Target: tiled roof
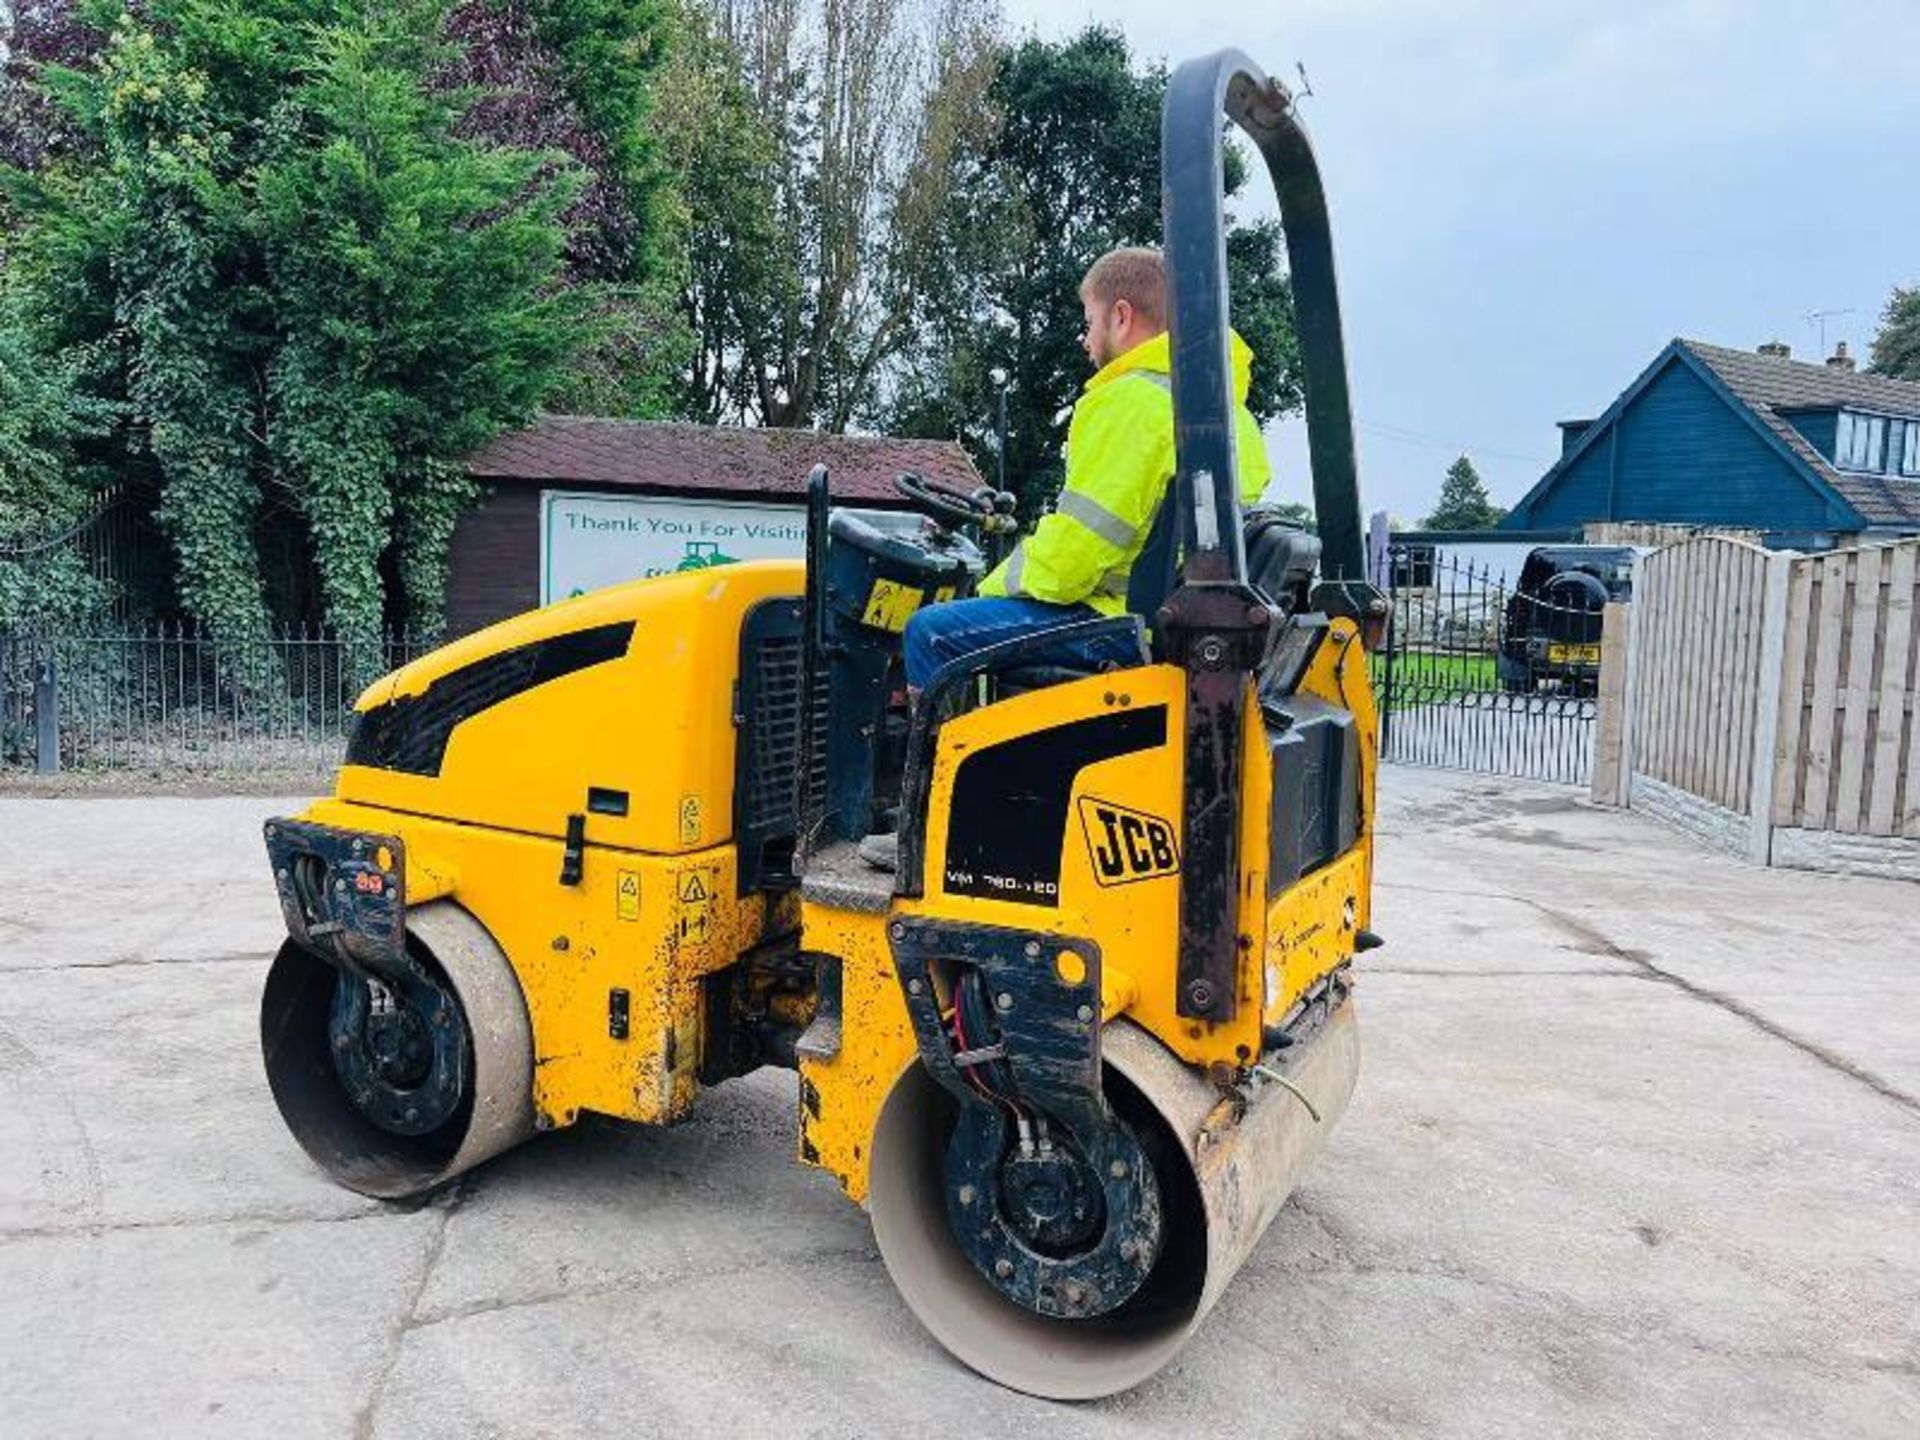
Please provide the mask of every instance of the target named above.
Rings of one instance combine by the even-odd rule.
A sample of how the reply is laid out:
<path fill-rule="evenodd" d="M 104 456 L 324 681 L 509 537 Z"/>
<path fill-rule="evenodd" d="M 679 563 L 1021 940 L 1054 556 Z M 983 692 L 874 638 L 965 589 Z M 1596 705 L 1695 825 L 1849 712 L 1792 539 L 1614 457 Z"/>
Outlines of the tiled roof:
<path fill-rule="evenodd" d="M 699 491 L 740 496 L 801 496 L 811 466 L 826 463 L 834 497 L 859 501 L 898 501 L 892 482 L 897 473 L 910 471 L 971 490 L 983 480 L 962 448 L 952 441 L 907 440 L 764 428 L 728 428 L 548 414 L 526 430 L 503 435 L 468 459 L 469 472 L 481 479 L 616 485 L 646 491 Z"/>
<path fill-rule="evenodd" d="M 1684 340 L 1676 342 L 1712 371 L 1779 438 L 1872 525 L 1920 525 L 1920 480 L 1838 469 L 1825 460 L 1783 415 L 1787 411 L 1832 408 L 1846 408 L 1920 419 L 1920 383 Z"/>

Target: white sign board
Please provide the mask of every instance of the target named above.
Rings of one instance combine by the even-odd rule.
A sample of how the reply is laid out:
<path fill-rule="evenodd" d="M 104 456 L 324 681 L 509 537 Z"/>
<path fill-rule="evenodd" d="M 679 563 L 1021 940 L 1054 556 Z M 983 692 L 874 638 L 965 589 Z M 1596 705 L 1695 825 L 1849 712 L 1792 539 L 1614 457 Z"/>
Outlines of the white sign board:
<path fill-rule="evenodd" d="M 803 558 L 806 535 L 805 506 L 714 501 L 677 497 L 616 495 L 545 491 L 541 503 L 541 601 L 542 605 L 624 581 L 752 559 Z"/>

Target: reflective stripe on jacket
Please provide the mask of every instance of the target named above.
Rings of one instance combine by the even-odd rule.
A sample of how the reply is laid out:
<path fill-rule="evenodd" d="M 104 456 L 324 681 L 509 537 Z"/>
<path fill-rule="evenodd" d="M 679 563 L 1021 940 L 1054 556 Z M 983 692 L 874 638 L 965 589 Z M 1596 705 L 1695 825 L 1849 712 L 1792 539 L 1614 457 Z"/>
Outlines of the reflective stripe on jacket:
<path fill-rule="evenodd" d="M 1066 478 L 1055 508 L 980 585 L 979 594 L 1023 597 L 1060 604 L 1086 603 L 1104 615 L 1124 614 L 1131 568 L 1146 542 L 1175 467 L 1169 336 L 1163 333 L 1116 358 L 1088 380 L 1069 427 Z M 1252 351 L 1236 333 L 1230 341 L 1236 393 L 1241 500 L 1249 505 L 1259 498 L 1272 476 L 1262 435 L 1246 405 Z"/>

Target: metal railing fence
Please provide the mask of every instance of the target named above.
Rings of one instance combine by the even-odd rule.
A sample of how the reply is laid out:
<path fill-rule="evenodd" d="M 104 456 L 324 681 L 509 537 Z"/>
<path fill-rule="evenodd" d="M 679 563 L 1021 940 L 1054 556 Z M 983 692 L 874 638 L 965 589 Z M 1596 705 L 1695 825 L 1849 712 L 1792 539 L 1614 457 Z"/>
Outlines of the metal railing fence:
<path fill-rule="evenodd" d="M 354 701 L 367 683 L 430 648 L 434 641 L 402 632 L 359 640 L 298 628 L 244 638 L 218 636 L 190 626 L 152 624 L 74 633 L 0 632 L 0 772 L 95 771 L 177 776 L 229 773 L 325 774 L 341 760 Z"/>
<path fill-rule="evenodd" d="M 1488 568 L 1397 546 L 1390 549 L 1386 591 L 1390 609 L 1386 644 L 1371 657 L 1376 698 L 1381 714 L 1381 756 L 1385 761 L 1491 773 L 1570 784 L 1586 784 L 1590 773 L 1605 590 L 1582 582 L 1561 598 L 1524 589 Z"/>

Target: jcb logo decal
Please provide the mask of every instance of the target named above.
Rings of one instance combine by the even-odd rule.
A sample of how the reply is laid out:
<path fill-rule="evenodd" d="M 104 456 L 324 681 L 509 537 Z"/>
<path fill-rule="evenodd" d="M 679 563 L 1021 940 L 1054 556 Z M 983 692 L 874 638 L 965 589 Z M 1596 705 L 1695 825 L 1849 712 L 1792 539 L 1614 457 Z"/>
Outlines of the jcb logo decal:
<path fill-rule="evenodd" d="M 1095 877 L 1101 886 L 1115 886 L 1177 873 L 1179 865 L 1173 826 L 1164 819 L 1092 797 L 1081 797 L 1079 808 Z"/>

